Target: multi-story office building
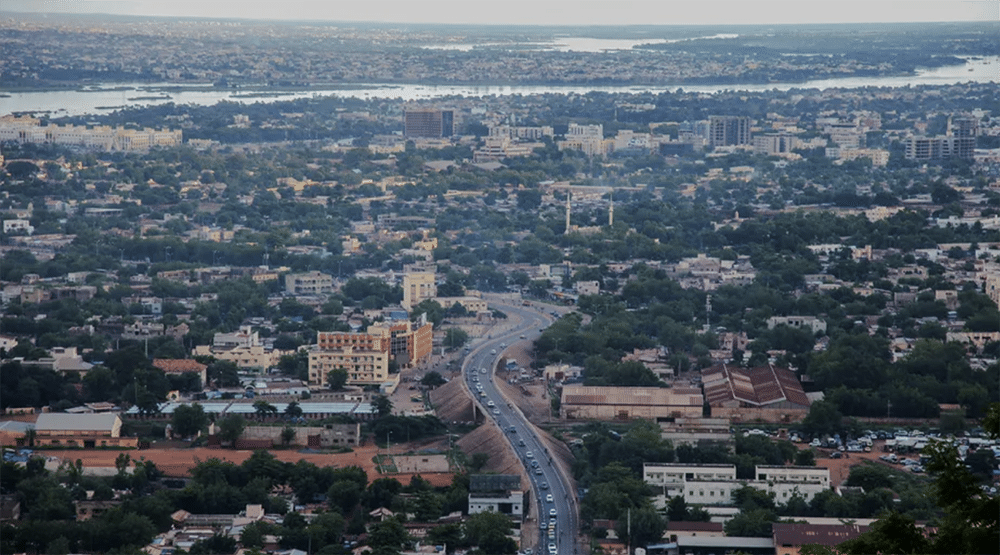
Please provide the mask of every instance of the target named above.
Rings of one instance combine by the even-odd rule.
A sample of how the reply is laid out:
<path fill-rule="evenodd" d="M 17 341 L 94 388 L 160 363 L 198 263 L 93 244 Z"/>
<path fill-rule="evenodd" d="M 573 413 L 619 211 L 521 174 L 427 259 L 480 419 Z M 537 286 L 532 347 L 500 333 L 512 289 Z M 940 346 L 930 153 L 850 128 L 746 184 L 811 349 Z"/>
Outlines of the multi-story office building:
<path fill-rule="evenodd" d="M 423 301 L 434 298 L 437 294 L 435 276 L 433 272 L 407 272 L 403 277 L 403 295 L 402 308 L 409 310 Z"/>
<path fill-rule="evenodd" d="M 913 136 L 906 139 L 905 148 L 905 155 L 907 159 L 916 160 L 926 160 L 943 159 L 956 157 L 969 159 L 973 158 L 976 141 L 975 137 L 955 137 L 945 136 L 931 137 Z"/>
<path fill-rule="evenodd" d="M 709 145 L 716 147 L 723 146 L 746 145 L 751 143 L 750 118 L 743 116 L 711 116 L 709 120 L 708 133 L 707 140 Z"/>
<path fill-rule="evenodd" d="M 286 292 L 296 295 L 312 295 L 329 294 L 334 292 L 333 281 L 332 276 L 317 271 L 305 272 L 307 273 L 291 274 L 285 276 L 285 286 Z"/>
<path fill-rule="evenodd" d="M 948 119 L 947 135 L 934 137 L 914 136 L 908 137 L 905 144 L 906 148 L 905 155 L 907 159 L 916 160 L 926 160 L 952 158 L 972 159 L 975 153 L 976 139 L 979 133 L 979 122 L 975 117 L 967 116 L 953 116 Z"/>
<path fill-rule="evenodd" d="M 786 133 L 774 133 L 770 134 L 753 136 L 754 153 L 769 156 L 789 154 L 795 146 L 796 139 L 793 135 Z"/>
<path fill-rule="evenodd" d="M 309 385 L 326 386 L 328 373 L 332 370 L 342 368 L 348 372 L 348 385 L 379 385 L 389 380 L 389 362 L 394 361 L 401 366 L 409 366 L 429 357 L 433 344 L 433 325 L 428 323 L 414 324 L 407 320 L 374 323 L 366 332 L 319 332 L 317 342 L 309 352 Z"/>
<path fill-rule="evenodd" d="M 440 138 L 449 137 L 455 134 L 455 118 L 453 110 L 430 108 L 411 108 L 404 111 L 404 136 L 409 137 L 419 137 Z"/>

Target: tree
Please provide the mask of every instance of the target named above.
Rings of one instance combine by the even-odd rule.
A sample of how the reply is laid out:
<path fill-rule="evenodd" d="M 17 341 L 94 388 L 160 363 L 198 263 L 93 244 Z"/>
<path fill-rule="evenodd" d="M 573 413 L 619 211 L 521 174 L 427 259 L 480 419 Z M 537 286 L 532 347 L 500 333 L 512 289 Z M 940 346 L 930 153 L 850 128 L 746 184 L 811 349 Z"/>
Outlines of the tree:
<path fill-rule="evenodd" d="M 932 492 L 937 505 L 943 509 L 945 515 L 938 523 L 937 534 L 929 538 L 917 527 L 912 519 L 893 511 L 872 524 L 868 532 L 839 546 L 839 551 L 847 555 L 874 553 L 957 553 L 972 554 L 996 552 L 996 546 L 1000 544 L 1000 497 L 983 494 L 979 489 L 979 481 L 959 457 L 955 446 L 944 442 L 931 442 L 923 453 L 931 458 L 925 468 L 934 476 Z M 1000 403 L 992 403 L 984 427 L 993 439 L 1000 436 L 1000 422 L 989 417 L 1000 410 Z"/>
<path fill-rule="evenodd" d="M 174 432 L 181 437 L 187 437 L 197 435 L 208 423 L 208 417 L 199 403 L 194 403 L 190 405 L 180 405 L 175 408 L 171 421 Z"/>
<path fill-rule="evenodd" d="M 452 327 L 445 331 L 444 344 L 449 349 L 453 350 L 458 349 L 465 345 L 469 338 L 469 334 L 460 328 Z"/>
<path fill-rule="evenodd" d="M 812 403 L 808 413 L 802 422 L 803 431 L 813 437 L 816 437 L 838 433 L 843 429 L 843 416 L 837 408 L 835 404 L 829 401 L 822 400 Z"/>
<path fill-rule="evenodd" d="M 621 514 L 617 521 L 615 530 L 619 538 L 626 539 L 629 546 L 633 549 L 637 547 L 645 547 L 651 543 L 661 540 L 666 529 L 666 522 L 653 507 L 648 505 Z"/>
<path fill-rule="evenodd" d="M 348 373 L 346 369 L 342 368 L 337 368 L 328 372 L 327 377 L 327 384 L 330 389 L 336 391 L 342 390 L 345 386 L 348 380 Z"/>
<path fill-rule="evenodd" d="M 388 518 L 372 525 L 369 533 L 368 544 L 377 553 L 382 549 L 399 550 L 405 543 L 409 541 L 409 536 L 403 524 L 397 518 Z"/>
<path fill-rule="evenodd" d="M 233 414 L 225 417 L 218 421 L 218 435 L 222 441 L 235 444 L 236 440 L 241 436 L 246 426 L 246 420 L 240 415 Z"/>
<path fill-rule="evenodd" d="M 258 417 L 262 418 L 277 415 L 277 408 L 267 401 L 263 399 L 254 400 L 253 406 Z"/>
<path fill-rule="evenodd" d="M 393 406 L 391 401 L 386 395 L 378 395 L 372 399 L 371 404 L 372 409 L 376 412 L 379 418 L 386 417 L 392 413 Z"/>
<path fill-rule="evenodd" d="M 448 382 L 443 377 L 438 371 L 430 371 L 420 379 L 420 384 L 426 387 L 435 388 Z"/>
<path fill-rule="evenodd" d="M 283 445 L 288 446 L 295 438 L 297 434 L 296 429 L 290 426 L 286 426 L 281 433 L 281 440 Z"/>
<path fill-rule="evenodd" d="M 477 547 L 485 553 L 502 555 L 515 553 L 518 545 L 508 537 L 511 526 L 509 518 L 504 514 L 488 511 L 471 515 L 464 524 L 464 536 L 466 545 Z"/>
<path fill-rule="evenodd" d="M 297 401 L 291 401 L 286 407 L 284 413 L 287 416 L 293 418 L 298 418 L 302 416 L 303 410 L 300 405 Z"/>
<path fill-rule="evenodd" d="M 767 509 L 754 509 L 749 511 L 742 511 L 725 524 L 724 529 L 727 536 L 757 537 L 770 537 L 772 534 L 772 525 L 777 519 L 777 515 L 773 510 Z"/>

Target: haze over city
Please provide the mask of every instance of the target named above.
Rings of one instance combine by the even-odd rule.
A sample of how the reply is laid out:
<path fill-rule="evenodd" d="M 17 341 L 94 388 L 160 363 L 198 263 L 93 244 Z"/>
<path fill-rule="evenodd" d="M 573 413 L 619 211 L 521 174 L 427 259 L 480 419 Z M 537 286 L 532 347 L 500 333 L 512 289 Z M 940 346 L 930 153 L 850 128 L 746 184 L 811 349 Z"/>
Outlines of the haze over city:
<path fill-rule="evenodd" d="M 77 1 L 8 0 L 2 8 L 6 10 L 60 13 L 96 13 L 151 16 L 369 22 L 508 25 L 710 25 L 895 22 L 1000 21 L 1000 3 L 995 0 L 908 1 L 898 0 L 847 0 L 834 2 L 814 0 L 715 0 L 695 2 L 644 0 L 627 0 L 612 2 L 588 0 L 514 0 L 502 3 L 502 10 L 494 3 L 463 0 L 427 0 L 414 2 L 405 0 L 345 1 L 290 0 L 278 2 L 223 0 L 205 2 L 193 0 L 94 0 Z"/>

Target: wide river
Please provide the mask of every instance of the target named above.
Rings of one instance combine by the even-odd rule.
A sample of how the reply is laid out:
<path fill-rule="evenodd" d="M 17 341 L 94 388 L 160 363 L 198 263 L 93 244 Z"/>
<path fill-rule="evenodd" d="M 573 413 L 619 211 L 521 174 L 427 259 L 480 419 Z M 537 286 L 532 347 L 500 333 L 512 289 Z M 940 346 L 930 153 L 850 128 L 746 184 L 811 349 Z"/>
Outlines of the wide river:
<path fill-rule="evenodd" d="M 9 97 L 0 97 L 0 115 L 25 112 L 48 113 L 53 116 L 103 114 L 127 106 L 157 105 L 169 102 L 207 106 L 223 101 L 245 103 L 281 101 L 318 96 L 327 96 L 421 100 L 458 95 L 470 97 L 481 97 L 495 95 L 518 95 L 587 93 L 593 91 L 615 93 L 662 92 L 679 90 L 712 93 L 728 90 L 761 91 L 771 90 L 882 87 L 899 87 L 925 85 L 944 85 L 969 82 L 996 83 L 1000 80 L 1000 55 L 968 60 L 965 64 L 918 71 L 914 76 L 878 77 L 850 77 L 791 83 L 701 86 L 505 86 L 441 85 L 362 84 L 336 89 L 319 89 L 306 91 L 282 92 L 247 89 L 237 91 L 213 89 L 208 83 L 202 87 L 167 83 L 153 84 L 110 84 L 69 91 L 8 92 Z M 164 87 L 183 86 L 187 90 L 163 92 Z"/>

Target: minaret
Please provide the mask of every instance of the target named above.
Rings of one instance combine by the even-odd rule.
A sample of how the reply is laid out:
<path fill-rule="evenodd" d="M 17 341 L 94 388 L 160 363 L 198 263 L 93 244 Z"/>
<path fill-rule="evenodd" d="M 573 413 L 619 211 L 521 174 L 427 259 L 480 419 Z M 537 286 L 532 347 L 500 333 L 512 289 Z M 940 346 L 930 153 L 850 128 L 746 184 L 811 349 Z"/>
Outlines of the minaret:
<path fill-rule="evenodd" d="M 610 204 L 609 202 L 608 225 L 609 227 L 613 227 L 614 214 L 613 191 L 609 196 Z"/>
<path fill-rule="evenodd" d="M 567 189 L 566 207 L 565 222 L 565 233 L 570 233 L 571 209 L 571 191 Z"/>

